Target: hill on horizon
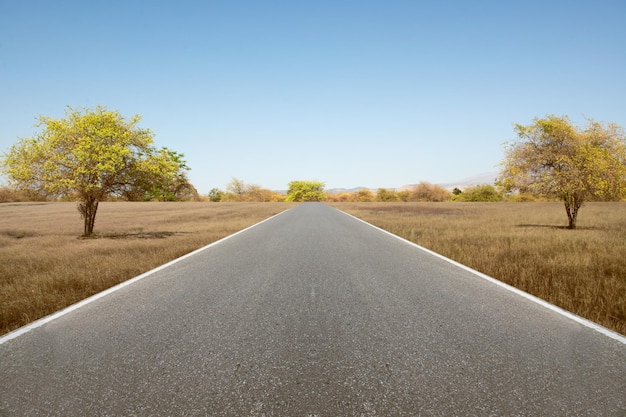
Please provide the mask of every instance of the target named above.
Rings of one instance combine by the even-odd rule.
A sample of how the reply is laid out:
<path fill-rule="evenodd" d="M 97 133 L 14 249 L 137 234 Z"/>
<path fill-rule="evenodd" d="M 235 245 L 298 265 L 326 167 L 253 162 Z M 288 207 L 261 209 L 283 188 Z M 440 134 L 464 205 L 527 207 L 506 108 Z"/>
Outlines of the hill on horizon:
<path fill-rule="evenodd" d="M 498 175 L 497 171 L 492 171 L 481 173 L 455 181 L 443 183 L 432 183 L 438 185 L 439 185 L 447 189 L 452 190 L 458 188 L 462 189 L 468 187 L 477 185 L 488 184 L 493 185 Z M 380 187 L 373 188 L 361 186 L 362 187 L 344 188 L 334 188 L 325 190 L 326 193 L 332 194 L 351 193 L 366 189 L 370 190 L 374 192 Z M 413 184 L 406 184 L 396 188 L 384 187 L 393 190 L 397 191 L 410 190 L 419 184 L 417 183 Z"/>

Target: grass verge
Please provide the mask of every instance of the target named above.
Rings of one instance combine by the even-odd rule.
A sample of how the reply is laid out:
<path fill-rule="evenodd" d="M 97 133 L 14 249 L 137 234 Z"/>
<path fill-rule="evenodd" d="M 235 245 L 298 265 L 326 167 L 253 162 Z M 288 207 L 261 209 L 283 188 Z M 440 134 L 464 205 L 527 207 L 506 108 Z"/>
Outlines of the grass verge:
<path fill-rule="evenodd" d="M 0 334 L 6 333 L 165 263 L 289 208 L 291 203 L 148 203 L 106 202 L 100 204 L 95 226 L 97 234 L 94 238 L 81 239 L 82 221 L 74 203 L 7 203 L 0 206 Z"/>
<path fill-rule="evenodd" d="M 331 205 L 379 227 L 470 267 L 615 331 L 626 335 L 626 203 L 588 203 L 580 210 L 577 230 L 566 229 L 567 219 L 562 203 L 333 203 Z"/>
<path fill-rule="evenodd" d="M 622 334 L 626 334 L 626 203 L 589 203 L 581 209 L 578 230 L 565 230 L 566 218 L 561 203 L 333 203 L 332 205 L 380 227 Z M 0 335 L 8 332 L 253 224 L 292 206 L 285 203 L 111 203 L 101 203 L 96 223 L 97 236 L 92 239 L 80 239 L 82 223 L 74 203 L 14 203 L 0 204 Z"/>

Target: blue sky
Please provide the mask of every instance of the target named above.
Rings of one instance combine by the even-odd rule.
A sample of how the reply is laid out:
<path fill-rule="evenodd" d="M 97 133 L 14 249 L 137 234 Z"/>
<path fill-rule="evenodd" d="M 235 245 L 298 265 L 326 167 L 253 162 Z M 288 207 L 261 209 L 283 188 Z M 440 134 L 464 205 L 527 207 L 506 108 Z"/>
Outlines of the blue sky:
<path fill-rule="evenodd" d="M 128 116 L 142 114 L 142 126 L 154 130 L 156 144 L 184 153 L 191 169 L 189 178 L 202 194 L 214 187 L 225 188 L 232 177 L 271 189 L 286 189 L 290 180 L 323 180 L 327 187 L 396 187 L 422 181 L 445 183 L 487 172 L 497 172 L 505 141 L 514 140 L 513 123 L 527 124 L 546 114 L 569 115 L 577 124 L 584 124 L 584 117 L 626 125 L 626 4 L 623 0 L 571 1 L 261 1 L 29 1 L 0 0 L 0 153 L 5 151 L 20 138 L 33 135 L 36 115 L 63 117 L 67 105 L 78 108 L 102 105 Z"/>

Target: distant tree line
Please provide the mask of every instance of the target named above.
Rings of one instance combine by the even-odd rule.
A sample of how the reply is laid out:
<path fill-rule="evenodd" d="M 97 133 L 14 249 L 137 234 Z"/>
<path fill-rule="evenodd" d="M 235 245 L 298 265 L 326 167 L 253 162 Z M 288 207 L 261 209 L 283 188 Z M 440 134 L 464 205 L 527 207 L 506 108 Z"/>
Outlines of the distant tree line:
<path fill-rule="evenodd" d="M 282 194 L 267 189 L 255 184 L 246 184 L 243 180 L 233 177 L 230 183 L 226 186 L 226 190 L 222 190 L 218 188 L 211 189 L 207 197 L 210 202 L 280 202 L 285 200 L 286 196 Z"/>
<path fill-rule="evenodd" d="M 424 181 L 411 188 L 399 190 L 383 188 L 333 194 L 325 191 L 323 182 L 298 180 L 289 182 L 287 193 L 277 192 L 233 178 L 224 191 L 214 187 L 206 196 L 200 196 L 185 174 L 189 169 L 182 154 L 167 148 L 154 147 L 152 130 L 139 128 L 140 115 L 126 118 L 119 113 L 99 106 L 94 109 L 67 109 L 65 118 L 39 117 L 40 132 L 29 138 L 21 139 L 0 157 L 0 171 L 9 179 L 9 186 L 0 187 L 0 202 L 52 200 L 77 201 L 79 211 L 84 220 L 84 236 L 91 236 L 99 201 L 109 200 L 145 201 L 288 202 L 322 201 L 341 202 L 429 202 L 563 201 L 571 229 L 575 228 L 579 209 L 588 201 L 618 201 L 626 198 L 626 138 L 623 128 L 613 123 L 600 123 L 589 119 L 585 128 L 574 126 L 568 118 L 551 115 L 535 120 L 529 125 L 514 125 L 518 140 L 507 144 L 500 177 L 492 183 L 450 190 Z"/>
<path fill-rule="evenodd" d="M 451 191 L 441 186 L 427 182 L 421 182 L 412 188 L 397 190 L 385 188 L 379 188 L 375 191 L 364 189 L 353 192 L 334 194 L 328 194 L 328 201 L 335 202 L 443 202 L 448 201 L 471 202 L 491 202 L 502 201 L 508 198 L 500 187 L 487 184 L 466 187 L 464 190 L 457 188 Z"/>
<path fill-rule="evenodd" d="M 305 181 L 299 180 L 290 182 L 286 194 L 281 193 L 267 189 L 255 184 L 246 184 L 243 180 L 233 177 L 224 191 L 214 187 L 208 194 L 208 200 L 212 202 L 281 202 L 285 201 L 292 202 L 297 202 L 326 201 L 327 197 L 324 191 L 325 183 L 317 181 Z"/>

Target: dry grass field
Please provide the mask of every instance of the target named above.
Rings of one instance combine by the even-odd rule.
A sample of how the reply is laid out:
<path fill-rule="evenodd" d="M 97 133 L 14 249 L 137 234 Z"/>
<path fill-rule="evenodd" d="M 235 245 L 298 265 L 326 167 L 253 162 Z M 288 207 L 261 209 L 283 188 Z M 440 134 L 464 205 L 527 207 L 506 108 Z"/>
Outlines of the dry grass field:
<path fill-rule="evenodd" d="M 567 219 L 561 203 L 333 203 L 332 205 L 387 230 L 623 334 L 626 334 L 626 203 L 589 203 L 580 210 L 578 230 L 566 230 Z M 82 223 L 74 203 L 0 203 L 0 334 L 5 333 L 164 263 L 293 206 L 287 203 L 111 203 L 101 203 L 96 222 L 96 239 L 81 239 Z"/>
<path fill-rule="evenodd" d="M 620 333 L 626 335 L 626 203 L 587 203 L 580 210 L 577 230 L 566 229 L 567 219 L 562 203 L 335 203 L 331 205 L 393 233 L 550 302 L 565 309 Z"/>
<path fill-rule="evenodd" d="M 82 221 L 74 203 L 0 203 L 0 335 L 10 331 L 178 257 L 260 221 L 293 206 L 286 203 L 148 203 L 106 202 L 100 204 L 95 224 L 96 238 L 81 239 Z"/>

